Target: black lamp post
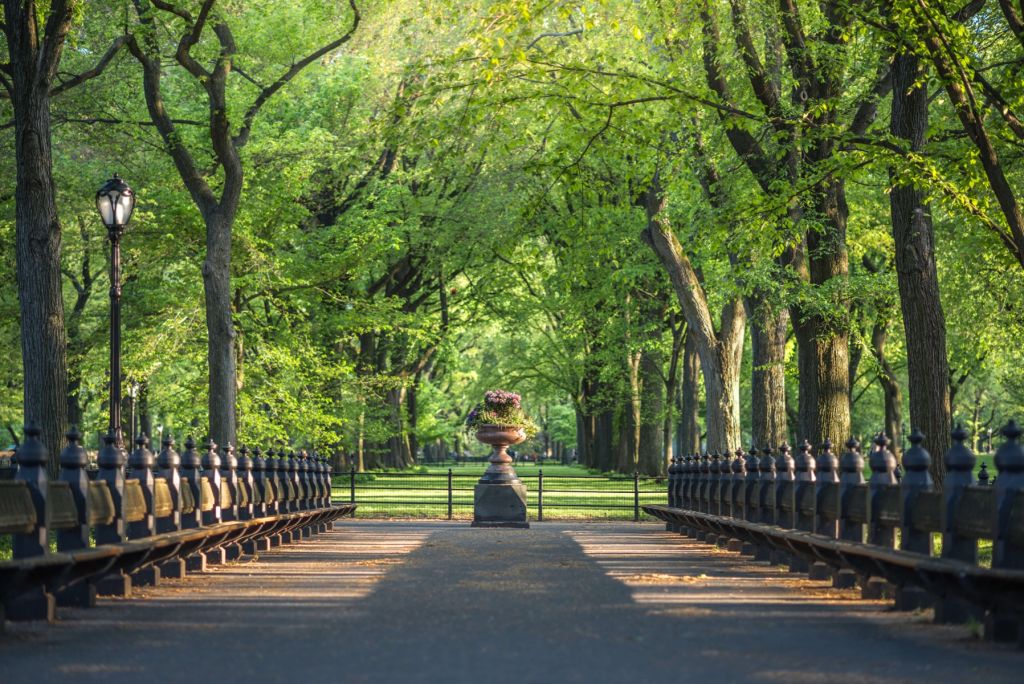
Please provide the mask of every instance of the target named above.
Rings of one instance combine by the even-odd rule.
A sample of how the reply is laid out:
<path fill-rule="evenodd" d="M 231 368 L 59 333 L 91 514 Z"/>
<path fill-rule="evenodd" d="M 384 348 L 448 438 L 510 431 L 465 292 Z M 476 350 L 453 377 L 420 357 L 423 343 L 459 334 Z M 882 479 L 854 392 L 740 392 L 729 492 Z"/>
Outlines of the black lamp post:
<path fill-rule="evenodd" d="M 123 448 L 123 438 L 121 422 L 121 330 L 120 315 L 121 273 L 120 240 L 127 225 L 131 218 L 135 205 L 135 195 L 129 186 L 116 174 L 101 187 L 96 196 L 96 204 L 102 220 L 107 229 L 111 248 L 110 273 L 110 297 L 111 301 L 110 320 L 110 418 L 109 429 L 118 448 Z"/>

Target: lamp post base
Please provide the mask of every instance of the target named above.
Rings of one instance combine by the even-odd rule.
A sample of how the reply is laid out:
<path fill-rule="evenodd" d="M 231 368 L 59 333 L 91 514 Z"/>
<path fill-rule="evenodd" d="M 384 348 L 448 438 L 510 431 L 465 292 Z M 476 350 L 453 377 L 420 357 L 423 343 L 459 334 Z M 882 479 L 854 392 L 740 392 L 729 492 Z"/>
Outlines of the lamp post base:
<path fill-rule="evenodd" d="M 474 488 L 474 518 L 472 527 L 530 528 L 527 518 L 527 489 L 521 482 L 517 481 L 508 484 L 478 483 Z"/>

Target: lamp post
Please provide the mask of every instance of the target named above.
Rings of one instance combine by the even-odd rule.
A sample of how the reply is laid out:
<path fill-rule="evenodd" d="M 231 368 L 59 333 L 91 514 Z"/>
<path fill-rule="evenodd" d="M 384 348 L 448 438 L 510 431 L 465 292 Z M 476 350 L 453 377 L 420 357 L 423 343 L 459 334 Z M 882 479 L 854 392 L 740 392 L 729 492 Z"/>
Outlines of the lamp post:
<path fill-rule="evenodd" d="M 130 409 L 131 413 L 130 418 L 131 431 L 129 436 L 133 438 L 139 432 L 137 422 L 137 402 L 141 385 L 138 381 L 132 380 L 129 385 L 128 391 L 130 399 Z"/>
<path fill-rule="evenodd" d="M 131 218 L 135 205 L 135 195 L 129 186 L 116 174 L 105 183 L 96 194 L 96 204 L 102 220 L 108 231 L 108 237 L 111 247 L 110 270 L 110 365 L 109 388 L 110 392 L 109 431 L 119 449 L 123 448 L 123 438 L 121 422 L 121 332 L 120 314 L 121 274 L 120 240 L 127 225 Z"/>

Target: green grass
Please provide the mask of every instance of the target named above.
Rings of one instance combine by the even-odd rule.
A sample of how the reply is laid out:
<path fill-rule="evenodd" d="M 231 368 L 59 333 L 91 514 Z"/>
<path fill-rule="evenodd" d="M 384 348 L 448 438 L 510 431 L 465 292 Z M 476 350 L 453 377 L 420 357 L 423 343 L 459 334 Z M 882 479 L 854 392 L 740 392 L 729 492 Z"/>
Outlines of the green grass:
<path fill-rule="evenodd" d="M 633 475 L 614 475 L 595 477 L 593 473 L 580 466 L 521 464 L 515 467 L 528 492 L 528 512 L 531 520 L 540 519 L 539 476 L 544 473 L 543 514 L 545 520 L 632 520 L 634 516 Z M 359 505 L 355 516 L 367 518 L 391 517 L 448 518 L 448 482 L 449 466 L 420 466 L 405 472 L 370 472 L 357 474 L 355 500 Z M 473 463 L 450 466 L 452 485 L 452 517 L 462 519 L 472 518 L 474 487 L 487 464 Z M 641 478 L 640 483 L 639 505 L 665 503 L 667 493 L 664 479 Z M 347 502 L 351 497 L 351 477 L 345 473 L 334 477 L 334 499 Z M 641 518 L 650 519 L 641 511 Z"/>

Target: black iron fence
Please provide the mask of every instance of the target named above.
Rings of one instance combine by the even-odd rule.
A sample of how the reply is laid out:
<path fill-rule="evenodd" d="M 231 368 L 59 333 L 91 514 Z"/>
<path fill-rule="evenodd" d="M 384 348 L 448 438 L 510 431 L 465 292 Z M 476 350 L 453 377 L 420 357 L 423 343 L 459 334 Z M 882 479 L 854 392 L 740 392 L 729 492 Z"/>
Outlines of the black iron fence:
<path fill-rule="evenodd" d="M 332 497 L 334 501 L 358 503 L 357 517 L 407 517 L 465 519 L 473 517 L 474 488 L 480 476 L 480 472 L 464 473 L 449 469 L 439 473 L 358 473 L 354 471 L 334 478 Z M 545 475 L 542 468 L 535 474 L 518 476 L 527 489 L 528 514 L 531 520 L 632 520 L 651 519 L 641 508 L 645 505 L 664 504 L 666 500 L 666 479 L 641 476 Z"/>

